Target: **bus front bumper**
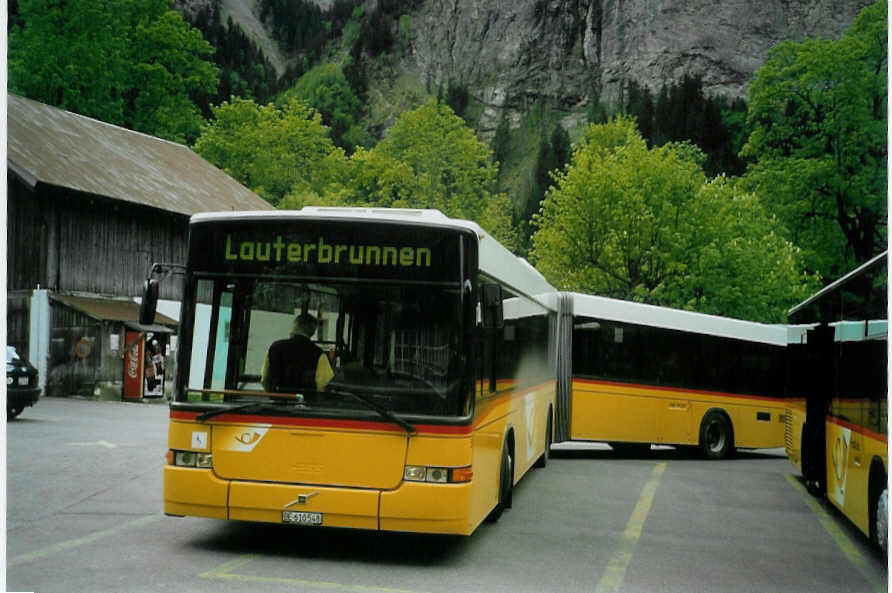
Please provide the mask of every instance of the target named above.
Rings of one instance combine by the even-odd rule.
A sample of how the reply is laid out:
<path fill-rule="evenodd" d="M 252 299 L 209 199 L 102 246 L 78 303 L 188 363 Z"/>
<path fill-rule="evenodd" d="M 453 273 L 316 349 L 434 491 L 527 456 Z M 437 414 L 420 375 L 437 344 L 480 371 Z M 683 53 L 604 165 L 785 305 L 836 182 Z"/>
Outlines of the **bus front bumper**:
<path fill-rule="evenodd" d="M 320 513 L 321 526 L 378 530 L 449 534 L 470 534 L 475 526 L 470 519 L 472 484 L 438 484 L 403 482 L 394 490 L 383 491 L 374 489 L 232 481 L 219 478 L 211 470 L 169 466 L 164 467 L 164 514 L 178 516 L 192 516 L 284 524 L 286 513 L 300 512 L 302 517 L 313 517 Z"/>

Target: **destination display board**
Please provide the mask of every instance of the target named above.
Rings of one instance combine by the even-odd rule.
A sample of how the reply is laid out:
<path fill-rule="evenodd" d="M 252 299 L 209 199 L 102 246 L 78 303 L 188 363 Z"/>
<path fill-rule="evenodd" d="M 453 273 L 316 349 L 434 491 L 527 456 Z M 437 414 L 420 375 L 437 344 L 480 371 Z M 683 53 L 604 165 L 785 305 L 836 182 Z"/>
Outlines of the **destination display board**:
<path fill-rule="evenodd" d="M 466 262 L 473 244 L 473 233 L 467 230 L 381 222 L 372 224 L 346 221 L 312 220 L 303 218 L 290 220 L 213 222 L 192 224 L 190 231 L 190 259 L 192 272 L 273 276 L 357 279 L 382 279 L 428 281 L 461 281 L 461 261 Z"/>

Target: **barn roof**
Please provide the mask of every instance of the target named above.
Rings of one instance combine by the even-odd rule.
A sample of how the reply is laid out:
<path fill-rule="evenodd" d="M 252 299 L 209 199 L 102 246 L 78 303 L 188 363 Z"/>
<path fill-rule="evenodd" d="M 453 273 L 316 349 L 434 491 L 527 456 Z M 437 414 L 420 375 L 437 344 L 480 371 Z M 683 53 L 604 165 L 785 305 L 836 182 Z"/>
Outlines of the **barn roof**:
<path fill-rule="evenodd" d="M 52 299 L 96 319 L 106 321 L 117 321 L 134 328 L 145 329 L 149 331 L 170 331 L 169 328 L 178 326 L 177 320 L 156 312 L 155 325 L 149 326 L 138 325 L 140 305 L 133 301 L 121 298 L 117 298 L 93 296 L 83 296 L 59 294 L 53 294 Z"/>
<path fill-rule="evenodd" d="M 204 211 L 274 209 L 271 205 L 221 170 L 212 165 L 186 146 L 129 130 L 8 93 L 7 100 L 7 166 L 32 188 L 39 184 L 53 185 L 122 201 L 134 203 L 189 216 Z"/>

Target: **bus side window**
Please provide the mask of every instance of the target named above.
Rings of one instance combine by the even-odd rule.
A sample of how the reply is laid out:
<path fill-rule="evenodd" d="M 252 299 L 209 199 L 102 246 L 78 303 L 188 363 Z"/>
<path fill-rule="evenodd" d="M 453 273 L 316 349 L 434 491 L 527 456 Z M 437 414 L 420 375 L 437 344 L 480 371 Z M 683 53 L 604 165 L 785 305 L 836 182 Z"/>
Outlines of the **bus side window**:
<path fill-rule="evenodd" d="M 489 329 L 485 327 L 483 310 L 486 305 L 484 301 L 484 283 L 478 280 L 477 289 L 477 322 L 475 328 L 475 348 L 476 352 L 475 373 L 478 386 L 478 393 L 480 397 L 496 391 L 496 371 L 495 366 L 499 348 L 497 343 L 502 337 L 502 329 Z"/>

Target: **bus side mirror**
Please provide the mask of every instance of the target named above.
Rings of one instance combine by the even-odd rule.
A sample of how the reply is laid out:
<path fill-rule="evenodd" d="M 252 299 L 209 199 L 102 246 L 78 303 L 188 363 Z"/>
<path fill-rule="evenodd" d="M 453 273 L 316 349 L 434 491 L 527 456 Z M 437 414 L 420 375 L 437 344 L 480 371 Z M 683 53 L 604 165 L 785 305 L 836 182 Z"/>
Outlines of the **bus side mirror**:
<path fill-rule="evenodd" d="M 142 300 L 139 312 L 139 323 L 142 325 L 150 325 L 154 323 L 159 291 L 158 283 L 158 279 L 149 279 L 145 281 Z"/>
<path fill-rule="evenodd" d="M 489 329 L 503 328 L 502 288 L 500 284 L 494 283 L 482 285 L 483 293 L 483 306 L 482 310 L 483 324 L 484 328 Z"/>

